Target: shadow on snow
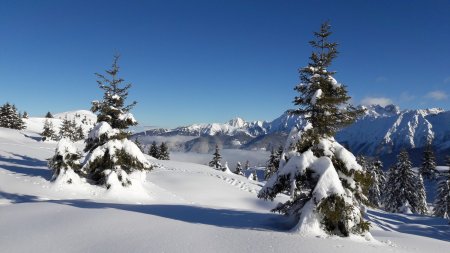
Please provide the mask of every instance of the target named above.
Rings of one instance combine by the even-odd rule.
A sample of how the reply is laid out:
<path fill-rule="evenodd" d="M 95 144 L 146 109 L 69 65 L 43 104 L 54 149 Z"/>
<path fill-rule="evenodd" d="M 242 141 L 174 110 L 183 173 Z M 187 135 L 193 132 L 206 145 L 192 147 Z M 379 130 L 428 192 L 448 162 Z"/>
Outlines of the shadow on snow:
<path fill-rule="evenodd" d="M 0 196 L 10 200 L 13 203 L 24 203 L 29 202 L 50 203 L 67 205 L 79 208 L 90 209 L 114 209 L 139 213 L 196 224 L 201 224 L 227 228 L 245 229 L 267 231 L 287 231 L 294 225 L 290 219 L 280 214 L 266 213 L 259 213 L 247 211 L 224 209 L 217 209 L 205 207 L 182 205 L 163 205 L 159 204 L 153 205 L 141 205 L 113 203 L 98 203 L 80 199 L 70 200 L 41 200 L 36 196 L 13 194 L 0 192 Z"/>
<path fill-rule="evenodd" d="M 35 176 L 44 178 L 46 180 L 50 180 L 52 176 L 52 172 L 47 166 L 47 161 L 44 161 L 34 158 L 11 153 L 15 158 L 7 157 L 0 155 L 0 163 L 2 163 L 0 167 L 15 173 L 28 175 L 31 176 Z"/>
<path fill-rule="evenodd" d="M 450 242 L 450 228 L 448 220 L 442 218 L 419 215 L 409 214 L 388 213 L 378 210 L 368 210 L 367 217 L 366 217 L 370 222 L 375 224 L 382 229 L 386 231 L 398 231 L 396 232 L 411 234 L 419 236 L 427 237 Z"/>

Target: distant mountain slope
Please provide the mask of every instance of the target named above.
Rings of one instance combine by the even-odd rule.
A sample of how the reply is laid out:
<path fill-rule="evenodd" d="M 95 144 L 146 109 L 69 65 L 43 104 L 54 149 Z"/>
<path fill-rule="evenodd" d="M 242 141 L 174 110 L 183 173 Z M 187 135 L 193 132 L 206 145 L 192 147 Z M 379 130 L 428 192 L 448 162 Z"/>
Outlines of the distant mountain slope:
<path fill-rule="evenodd" d="M 450 111 L 445 111 L 441 109 L 409 110 L 400 110 L 396 105 L 388 105 L 384 107 L 379 105 L 366 107 L 366 113 L 353 124 L 337 133 L 336 139 L 355 153 L 371 156 L 391 157 L 397 154 L 400 149 L 404 148 L 409 149 L 413 152 L 419 152 L 430 140 L 437 151 L 442 156 L 450 151 Z M 300 117 L 291 115 L 286 112 L 272 121 L 259 121 L 247 122 L 239 117 L 224 123 L 198 124 L 170 129 L 154 129 L 139 133 L 134 136 L 146 136 L 149 140 L 153 136 L 191 136 L 192 138 L 185 142 L 184 151 L 211 152 L 216 144 L 223 148 L 260 149 L 268 150 L 283 144 L 289 132 L 294 126 L 303 124 L 304 120 Z M 178 150 L 183 149 L 178 142 Z"/>

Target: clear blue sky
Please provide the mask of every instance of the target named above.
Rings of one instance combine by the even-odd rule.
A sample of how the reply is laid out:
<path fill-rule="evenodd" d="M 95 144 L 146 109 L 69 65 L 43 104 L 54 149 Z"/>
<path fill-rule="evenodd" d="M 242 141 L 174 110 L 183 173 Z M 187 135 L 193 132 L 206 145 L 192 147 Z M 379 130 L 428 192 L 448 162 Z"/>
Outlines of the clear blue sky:
<path fill-rule="evenodd" d="M 139 101 L 133 113 L 143 125 L 174 126 L 203 122 L 222 122 L 238 115 L 248 120 L 264 119 L 271 120 L 287 109 L 293 108 L 294 87 L 299 81 L 297 69 L 306 65 L 311 51 L 308 42 L 324 20 L 330 20 L 334 31 L 333 39 L 340 43 L 340 54 L 331 69 L 338 71 L 337 80 L 347 85 L 354 103 L 393 102 L 403 108 L 442 107 L 449 110 L 450 78 L 450 1 L 383 1 L 301 1 L 221 0 L 189 1 L 185 0 L 147 1 L 67 1 L 63 0 L 45 1 L 2 0 L 0 6 L 0 103 L 10 101 L 33 116 L 44 115 L 47 111 L 58 112 L 90 107 L 90 101 L 101 98 L 94 74 L 109 67 L 114 53 L 121 52 L 122 78 L 134 83 L 128 99 Z"/>

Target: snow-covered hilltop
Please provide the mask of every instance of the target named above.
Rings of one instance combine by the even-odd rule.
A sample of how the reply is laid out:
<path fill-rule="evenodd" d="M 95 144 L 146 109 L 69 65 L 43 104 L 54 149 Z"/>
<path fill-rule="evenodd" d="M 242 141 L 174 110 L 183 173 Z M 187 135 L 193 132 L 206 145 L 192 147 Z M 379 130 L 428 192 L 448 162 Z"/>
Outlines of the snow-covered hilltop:
<path fill-rule="evenodd" d="M 67 117 L 67 119 L 71 121 L 74 120 L 77 125 L 81 125 L 86 134 L 94 126 L 97 121 L 97 116 L 90 111 L 86 110 L 74 110 L 76 111 L 71 111 L 58 113 L 52 116 L 54 118 L 36 117 L 30 117 L 27 119 L 23 119 L 25 122 L 26 130 L 31 132 L 40 134 L 43 130 L 45 121 L 47 120 L 51 122 L 55 128 L 58 132 L 63 120 Z"/>

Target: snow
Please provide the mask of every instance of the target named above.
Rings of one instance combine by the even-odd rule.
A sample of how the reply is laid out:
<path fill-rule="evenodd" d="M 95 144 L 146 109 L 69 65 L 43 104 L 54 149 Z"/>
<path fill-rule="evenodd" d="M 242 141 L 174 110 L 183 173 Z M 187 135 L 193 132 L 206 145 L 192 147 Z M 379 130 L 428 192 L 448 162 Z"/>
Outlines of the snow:
<path fill-rule="evenodd" d="M 92 140 L 99 139 L 104 135 L 106 135 L 108 138 L 118 134 L 121 132 L 117 129 L 113 129 L 107 122 L 98 122 L 100 123 L 96 124 L 94 128 L 89 132 L 88 139 L 94 139 Z"/>
<path fill-rule="evenodd" d="M 321 89 L 317 89 L 311 98 L 311 104 L 314 105 L 316 104 L 318 99 L 320 99 L 322 95 L 322 91 Z"/>
<path fill-rule="evenodd" d="M 257 199 L 256 194 L 261 188 L 261 183 L 248 180 L 244 177 L 214 170 L 207 166 L 183 161 L 158 161 L 162 165 L 148 173 L 143 172 L 129 175 L 134 180 L 141 180 L 143 188 L 116 192 L 87 183 L 58 185 L 50 181 L 52 173 L 45 160 L 53 155 L 57 144 L 53 142 L 42 142 L 37 140 L 39 136 L 28 130 L 20 131 L 0 128 L 0 252 L 24 252 L 218 252 L 307 252 L 364 253 L 379 252 L 417 252 L 438 253 L 447 252 L 450 245 L 450 229 L 446 220 L 427 216 L 403 214 L 391 214 L 376 210 L 368 210 L 368 218 L 372 223 L 371 233 L 375 239 L 370 241 L 360 237 L 344 238 L 323 235 L 318 237 L 291 233 L 293 224 L 285 216 L 268 212 L 277 202 L 285 202 L 289 197 L 281 194 L 273 203 Z M 333 180 L 336 175 L 324 172 L 321 180 Z M 322 168 L 328 161 L 321 158 L 314 161 Z"/>

